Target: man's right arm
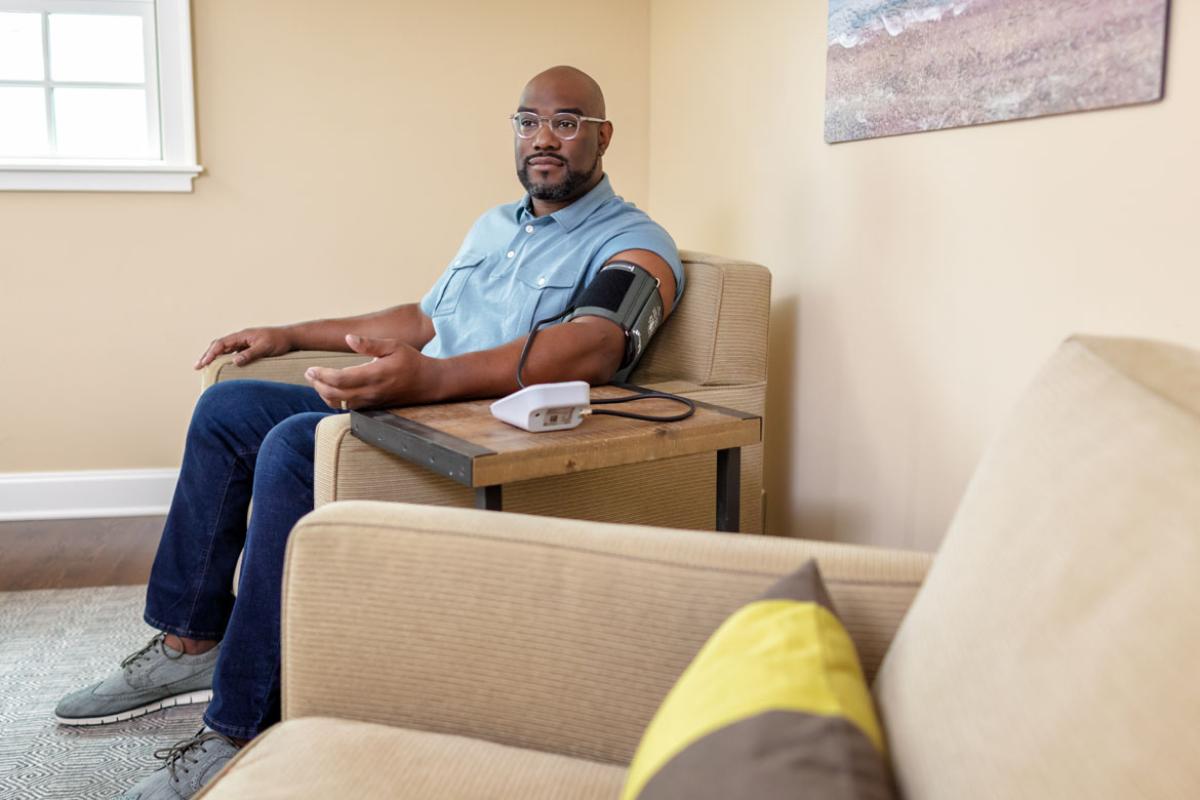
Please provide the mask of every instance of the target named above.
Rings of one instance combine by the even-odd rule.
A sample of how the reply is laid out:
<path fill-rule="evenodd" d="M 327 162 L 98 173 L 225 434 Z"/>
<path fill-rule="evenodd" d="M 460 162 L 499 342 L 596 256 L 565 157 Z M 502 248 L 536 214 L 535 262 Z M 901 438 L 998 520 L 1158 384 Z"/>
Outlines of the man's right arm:
<path fill-rule="evenodd" d="M 235 353 L 234 362 L 240 366 L 261 358 L 279 355 L 296 350 L 318 350 L 352 352 L 344 339 L 349 334 L 370 338 L 396 339 L 419 350 L 434 337 L 433 321 L 421 311 L 418 304 L 411 303 L 364 315 L 337 319 L 316 320 L 283 326 L 248 328 L 214 340 L 193 366 L 200 370 L 219 356 L 228 353 Z"/>

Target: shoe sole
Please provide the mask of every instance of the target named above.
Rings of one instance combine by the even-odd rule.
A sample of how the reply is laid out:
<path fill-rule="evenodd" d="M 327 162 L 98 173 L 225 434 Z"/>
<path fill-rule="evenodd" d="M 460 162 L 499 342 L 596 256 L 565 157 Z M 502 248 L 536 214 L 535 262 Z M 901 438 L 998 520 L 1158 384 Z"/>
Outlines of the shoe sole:
<path fill-rule="evenodd" d="M 95 726 L 116 723 L 132 719 L 161 710 L 173 707 L 208 702 L 212 697 L 212 690 L 202 690 L 178 695 L 113 715 L 85 718 L 65 718 L 55 714 L 55 718 L 60 724 L 72 726 Z"/>

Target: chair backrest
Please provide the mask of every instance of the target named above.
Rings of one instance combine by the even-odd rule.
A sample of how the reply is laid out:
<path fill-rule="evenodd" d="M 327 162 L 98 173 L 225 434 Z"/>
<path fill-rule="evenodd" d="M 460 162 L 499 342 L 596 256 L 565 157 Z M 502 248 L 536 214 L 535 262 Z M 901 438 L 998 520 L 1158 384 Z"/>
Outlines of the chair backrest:
<path fill-rule="evenodd" d="M 635 383 L 648 384 L 679 380 L 703 386 L 735 385 L 765 381 L 767 369 L 767 330 L 770 305 L 771 273 L 762 265 L 690 251 L 681 251 L 685 275 L 685 293 L 677 308 L 651 343 L 630 380 Z"/>

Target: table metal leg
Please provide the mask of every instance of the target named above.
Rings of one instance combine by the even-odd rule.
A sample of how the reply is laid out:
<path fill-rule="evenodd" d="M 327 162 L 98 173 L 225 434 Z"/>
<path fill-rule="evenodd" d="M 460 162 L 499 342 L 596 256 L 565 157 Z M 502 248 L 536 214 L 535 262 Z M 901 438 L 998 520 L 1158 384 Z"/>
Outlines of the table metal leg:
<path fill-rule="evenodd" d="M 475 505 L 476 509 L 498 511 L 502 510 L 502 488 L 500 484 L 476 488 Z"/>
<path fill-rule="evenodd" d="M 716 521 L 716 530 L 728 532 L 739 532 L 740 526 L 740 447 L 717 450 Z"/>

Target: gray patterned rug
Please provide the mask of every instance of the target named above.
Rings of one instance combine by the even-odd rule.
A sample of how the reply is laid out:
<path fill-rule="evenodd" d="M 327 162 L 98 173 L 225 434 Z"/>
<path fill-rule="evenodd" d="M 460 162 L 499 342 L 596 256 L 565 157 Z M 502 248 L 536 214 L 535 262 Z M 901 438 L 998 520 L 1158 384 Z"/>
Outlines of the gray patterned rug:
<path fill-rule="evenodd" d="M 0 592 L 0 800 L 35 800 L 42 798 L 85 800 L 115 797 L 159 765 L 152 752 L 191 735 L 202 725 L 203 704 L 170 709 L 113 725 L 71 728 L 57 725 L 52 716 L 54 706 L 67 692 L 97 681 L 118 665 L 121 658 L 143 646 L 155 632 L 141 621 L 145 586 Z"/>

